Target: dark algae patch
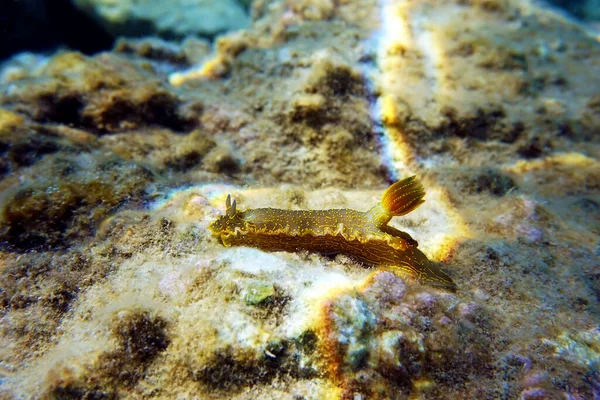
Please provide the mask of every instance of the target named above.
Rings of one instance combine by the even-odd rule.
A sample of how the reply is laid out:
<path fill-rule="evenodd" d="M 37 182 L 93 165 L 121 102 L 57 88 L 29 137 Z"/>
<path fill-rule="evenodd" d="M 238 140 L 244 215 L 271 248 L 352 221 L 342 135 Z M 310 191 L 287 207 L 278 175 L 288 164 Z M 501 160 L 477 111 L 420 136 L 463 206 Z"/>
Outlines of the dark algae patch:
<path fill-rule="evenodd" d="M 136 165 L 117 160 L 108 160 L 88 171 L 77 168 L 77 161 L 72 158 L 69 162 L 79 171 L 57 180 L 57 170 L 62 170 L 65 164 L 56 159 L 46 164 L 45 177 L 39 177 L 37 181 L 29 182 L 3 194 L 5 199 L 2 211 L 3 226 L 0 230 L 0 239 L 5 248 L 23 251 L 30 249 L 49 249 L 64 248 L 92 237 L 99 223 L 125 204 L 133 205 L 140 204 L 146 187 L 153 179 L 152 172 Z"/>

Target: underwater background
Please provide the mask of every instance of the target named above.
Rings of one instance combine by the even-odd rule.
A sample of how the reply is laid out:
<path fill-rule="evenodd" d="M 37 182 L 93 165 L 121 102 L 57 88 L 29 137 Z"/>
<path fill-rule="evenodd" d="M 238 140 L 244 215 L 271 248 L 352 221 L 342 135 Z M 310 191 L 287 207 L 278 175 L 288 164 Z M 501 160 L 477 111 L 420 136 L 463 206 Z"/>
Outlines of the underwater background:
<path fill-rule="evenodd" d="M 0 369 L 0 399 L 600 399 L 600 0 L 455 0 L 5 0 L 0 15 Z M 418 242 L 418 248 L 456 283 L 456 291 L 360 262 L 343 251 L 336 255 L 303 250 L 268 252 L 255 247 L 227 246 L 207 228 L 225 213 L 228 194 L 242 211 L 268 207 L 290 210 L 350 209 L 365 212 L 378 203 L 389 184 L 415 174 L 425 187 L 425 204 L 405 216 L 394 218 L 389 226 Z M 288 223 L 274 240 L 294 240 Z"/>

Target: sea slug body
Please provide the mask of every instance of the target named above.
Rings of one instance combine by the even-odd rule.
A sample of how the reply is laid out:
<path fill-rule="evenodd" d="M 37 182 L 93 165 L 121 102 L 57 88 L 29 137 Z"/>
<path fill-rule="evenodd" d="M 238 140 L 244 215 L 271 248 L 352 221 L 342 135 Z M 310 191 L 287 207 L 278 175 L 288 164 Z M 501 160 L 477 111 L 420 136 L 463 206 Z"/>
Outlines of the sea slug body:
<path fill-rule="evenodd" d="M 423 283 L 455 290 L 456 284 L 417 248 L 418 244 L 410 235 L 387 225 L 393 216 L 402 216 L 412 211 L 422 204 L 425 193 L 422 184 L 413 176 L 396 182 L 387 189 L 380 202 L 368 211 L 364 212 L 348 209 L 310 210 L 286 210 L 270 208 L 249 209 L 244 211 L 237 210 L 235 200 L 231 204 L 231 197 L 227 196 L 226 207 L 226 214 L 213 221 L 209 228 L 224 246 L 248 246 L 270 251 L 298 251 L 305 250 L 328 254 L 345 253 L 366 264 L 389 270 L 403 277 L 412 277 Z"/>

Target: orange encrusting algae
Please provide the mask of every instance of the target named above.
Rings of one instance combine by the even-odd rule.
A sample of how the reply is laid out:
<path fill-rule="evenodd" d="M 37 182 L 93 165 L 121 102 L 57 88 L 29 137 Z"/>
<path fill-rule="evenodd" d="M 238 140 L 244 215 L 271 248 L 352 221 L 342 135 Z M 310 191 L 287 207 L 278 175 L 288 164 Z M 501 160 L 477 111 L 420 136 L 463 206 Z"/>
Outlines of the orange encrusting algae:
<path fill-rule="evenodd" d="M 248 246 L 270 251 L 296 251 L 305 250 L 328 254 L 344 253 L 352 256 L 362 262 L 388 270 L 402 277 L 412 277 L 423 283 L 444 287 L 454 290 L 456 286 L 453 281 L 421 252 L 417 249 L 418 243 L 408 234 L 387 225 L 393 216 L 402 216 L 412 211 L 422 204 L 425 193 L 422 184 L 413 176 L 394 183 L 385 191 L 381 201 L 367 212 L 363 212 L 347 209 L 312 210 L 300 211 L 263 208 L 240 211 L 236 210 L 236 202 L 227 197 L 226 208 L 226 215 L 220 217 L 208 227 L 224 246 Z"/>

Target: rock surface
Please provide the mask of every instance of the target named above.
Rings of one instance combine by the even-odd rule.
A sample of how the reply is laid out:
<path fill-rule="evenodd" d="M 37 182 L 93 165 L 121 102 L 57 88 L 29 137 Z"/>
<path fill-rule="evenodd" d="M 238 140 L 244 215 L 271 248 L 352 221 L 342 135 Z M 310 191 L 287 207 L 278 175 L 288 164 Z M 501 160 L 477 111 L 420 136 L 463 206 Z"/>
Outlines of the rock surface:
<path fill-rule="evenodd" d="M 249 18 L 242 4 L 235 0 L 118 0 L 72 0 L 74 5 L 94 18 L 114 36 L 129 36 L 154 35 L 170 38 L 181 38 L 191 35 L 212 37 L 218 34 L 248 27 Z"/>
<path fill-rule="evenodd" d="M 450 1 L 254 1 L 251 29 L 221 37 L 211 46 L 194 38 L 180 43 L 154 39 L 121 40 L 112 51 L 88 57 L 72 52 L 15 55 L 0 71 L 0 398 L 217 398 L 230 399 L 587 398 L 600 396 L 600 261 L 600 74 L 600 42 L 582 27 L 535 2 L 490 0 Z M 252 248 L 225 248 L 208 232 L 208 224 L 224 211 L 226 194 L 231 194 L 241 209 L 264 207 L 295 209 L 350 208 L 365 211 L 377 202 L 390 181 L 414 173 L 423 180 L 427 193 L 423 207 L 391 223 L 419 241 L 419 248 L 442 266 L 460 288 L 454 294 L 366 267 L 348 257 L 304 253 L 268 253 Z"/>

